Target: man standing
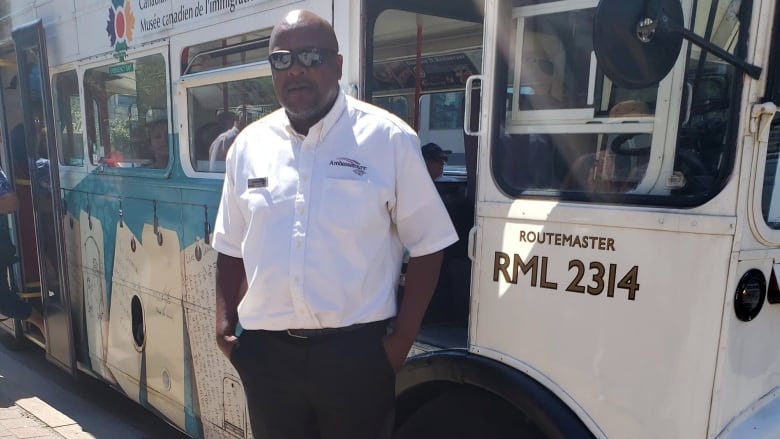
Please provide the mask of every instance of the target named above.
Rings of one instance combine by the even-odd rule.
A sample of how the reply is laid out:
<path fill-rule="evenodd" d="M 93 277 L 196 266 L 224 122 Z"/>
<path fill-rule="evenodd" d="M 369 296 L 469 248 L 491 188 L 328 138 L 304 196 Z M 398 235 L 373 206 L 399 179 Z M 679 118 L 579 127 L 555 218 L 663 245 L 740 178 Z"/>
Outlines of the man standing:
<path fill-rule="evenodd" d="M 405 123 L 383 110 L 345 96 L 338 84 L 343 69 L 334 30 L 324 19 L 308 11 L 292 11 L 272 29 L 269 46 L 275 92 L 283 108 L 243 129 L 228 152 L 223 193 L 216 221 L 213 246 L 219 253 L 217 264 L 216 333 L 218 346 L 237 368 L 245 388 L 253 432 L 258 438 L 308 439 L 389 438 L 392 425 L 395 378 L 415 338 L 438 277 L 442 250 L 458 238 L 422 159 L 417 136 Z M 398 305 L 395 296 L 404 247 L 410 253 L 404 298 Z M 388 335 L 387 322 L 395 316 L 394 331 Z M 236 337 L 237 322 L 244 330 Z"/>

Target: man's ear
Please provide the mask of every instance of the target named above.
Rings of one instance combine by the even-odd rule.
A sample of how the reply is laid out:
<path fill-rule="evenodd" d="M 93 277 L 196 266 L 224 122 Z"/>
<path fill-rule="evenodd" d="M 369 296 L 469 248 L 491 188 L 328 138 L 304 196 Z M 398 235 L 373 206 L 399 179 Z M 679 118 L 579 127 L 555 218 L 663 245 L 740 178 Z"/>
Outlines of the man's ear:
<path fill-rule="evenodd" d="M 341 54 L 338 54 L 336 59 L 338 67 L 338 79 L 340 80 L 342 77 L 342 72 L 343 58 Z"/>

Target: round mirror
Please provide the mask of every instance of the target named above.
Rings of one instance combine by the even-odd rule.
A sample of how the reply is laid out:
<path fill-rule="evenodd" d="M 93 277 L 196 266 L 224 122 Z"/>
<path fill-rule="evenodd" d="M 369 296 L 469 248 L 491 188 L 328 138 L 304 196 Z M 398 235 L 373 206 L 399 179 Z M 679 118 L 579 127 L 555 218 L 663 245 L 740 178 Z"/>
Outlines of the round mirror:
<path fill-rule="evenodd" d="M 669 73 L 678 57 L 683 37 L 681 33 L 672 29 L 683 29 L 683 15 L 680 0 L 600 0 L 594 20 L 593 44 L 599 67 L 612 82 L 621 87 L 633 89 L 649 87 L 658 83 Z"/>

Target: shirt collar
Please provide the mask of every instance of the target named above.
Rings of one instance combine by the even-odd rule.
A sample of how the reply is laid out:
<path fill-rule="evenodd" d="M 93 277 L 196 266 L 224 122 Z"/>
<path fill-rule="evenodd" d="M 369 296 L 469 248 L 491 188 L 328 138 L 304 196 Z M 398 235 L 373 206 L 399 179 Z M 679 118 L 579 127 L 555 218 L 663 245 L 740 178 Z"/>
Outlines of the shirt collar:
<path fill-rule="evenodd" d="M 309 129 L 309 135 L 317 131 L 321 142 L 336 123 L 346 108 L 347 99 L 345 94 L 339 86 L 339 91 L 335 101 L 329 112 Z M 300 138 L 306 137 L 296 131 L 293 127 L 285 112 L 284 126 L 288 133 L 292 136 Z"/>

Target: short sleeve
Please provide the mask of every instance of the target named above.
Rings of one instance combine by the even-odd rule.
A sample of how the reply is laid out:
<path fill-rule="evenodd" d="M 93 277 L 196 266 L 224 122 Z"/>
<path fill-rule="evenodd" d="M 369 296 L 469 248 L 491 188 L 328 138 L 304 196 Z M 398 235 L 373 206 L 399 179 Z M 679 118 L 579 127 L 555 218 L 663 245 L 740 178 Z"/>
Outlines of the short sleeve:
<path fill-rule="evenodd" d="M 215 222 L 212 247 L 220 253 L 237 258 L 242 258 L 242 242 L 246 225 L 245 219 L 239 204 L 239 196 L 236 192 L 235 186 L 237 167 L 236 148 L 231 148 L 228 152 L 226 160 L 226 170 L 221 199 Z"/>
<path fill-rule="evenodd" d="M 391 212 L 402 243 L 412 257 L 418 257 L 433 253 L 443 249 L 457 241 L 458 237 L 448 213 L 426 167 L 421 153 L 417 136 L 411 133 L 402 132 L 395 135 L 396 159 L 396 189 L 395 204 Z"/>

